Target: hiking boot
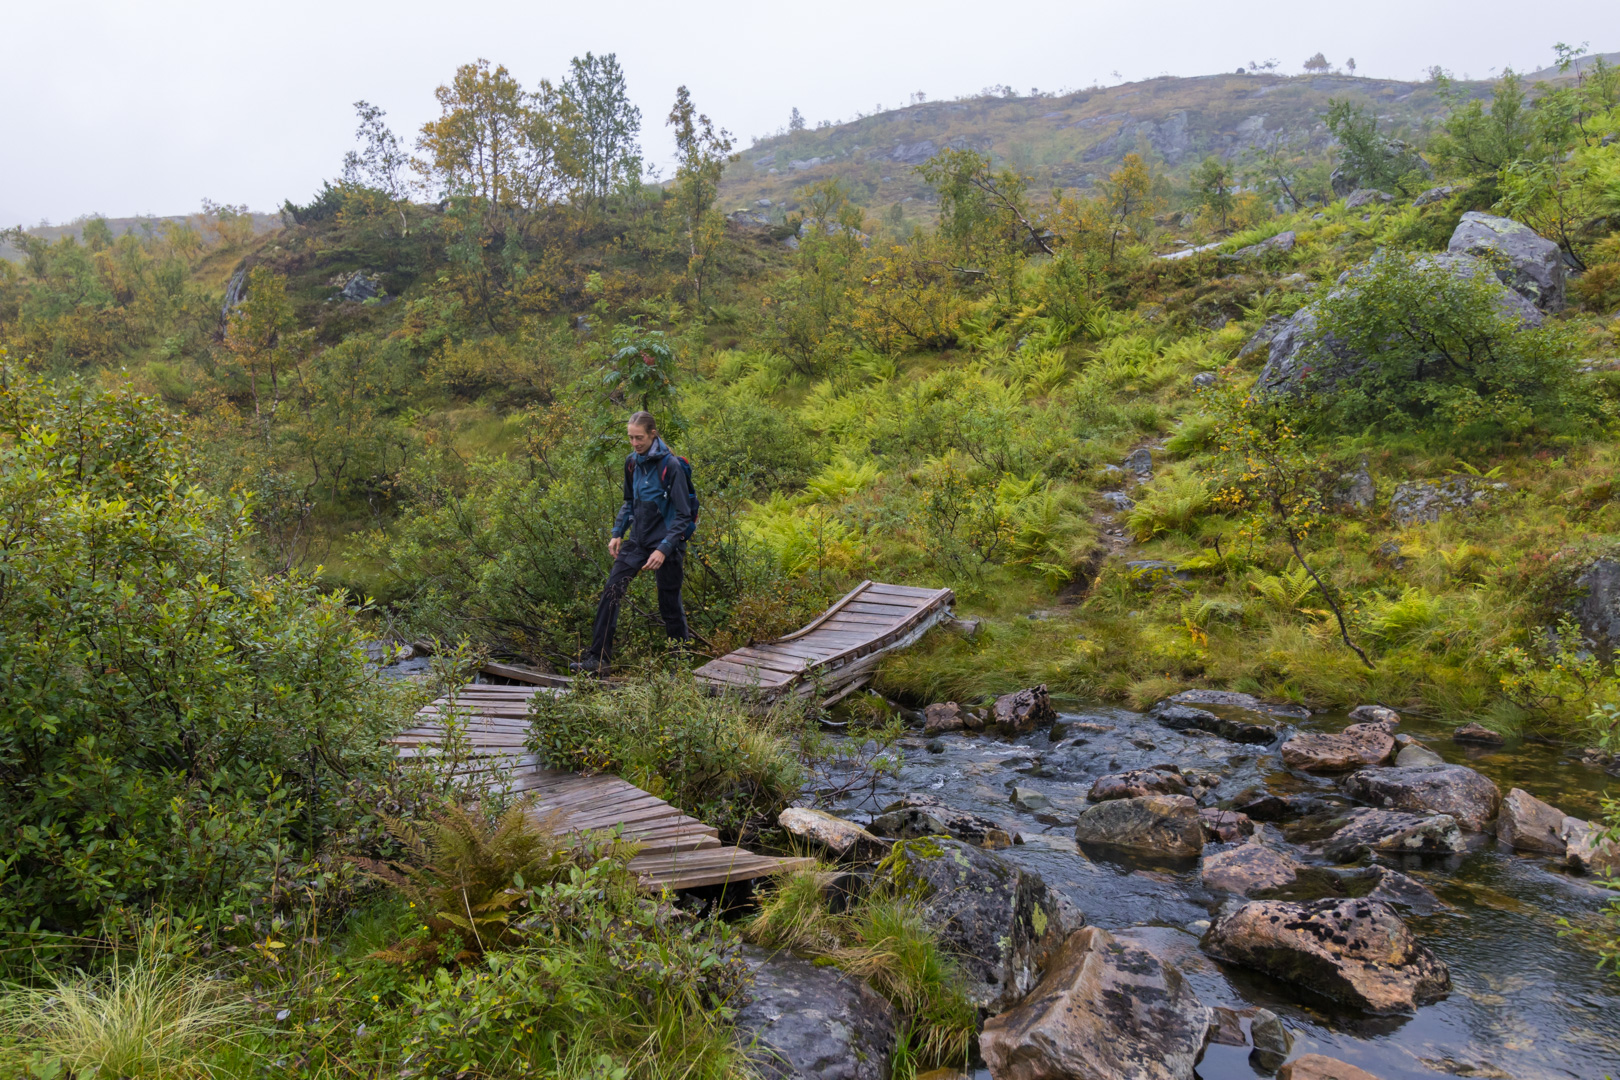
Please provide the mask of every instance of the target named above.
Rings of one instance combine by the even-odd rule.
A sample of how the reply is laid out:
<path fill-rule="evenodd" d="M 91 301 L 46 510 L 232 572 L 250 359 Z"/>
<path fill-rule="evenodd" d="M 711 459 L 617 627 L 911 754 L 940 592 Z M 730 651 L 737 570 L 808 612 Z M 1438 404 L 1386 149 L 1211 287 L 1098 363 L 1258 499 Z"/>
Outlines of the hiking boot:
<path fill-rule="evenodd" d="M 607 671 L 608 665 L 597 658 L 588 656 L 578 661 L 571 662 L 569 667 L 572 672 L 581 675 L 601 675 Z"/>

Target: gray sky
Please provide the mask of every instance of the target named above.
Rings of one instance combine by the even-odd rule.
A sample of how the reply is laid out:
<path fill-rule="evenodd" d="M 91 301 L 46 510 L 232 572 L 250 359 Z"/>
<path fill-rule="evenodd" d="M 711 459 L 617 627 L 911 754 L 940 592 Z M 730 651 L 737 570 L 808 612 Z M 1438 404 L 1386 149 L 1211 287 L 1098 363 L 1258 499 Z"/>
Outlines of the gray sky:
<path fill-rule="evenodd" d="M 644 117 L 643 142 L 650 161 L 666 162 L 672 149 L 663 123 L 678 84 L 688 85 L 699 108 L 743 139 L 774 132 L 796 105 L 812 124 L 904 103 L 914 90 L 945 99 L 997 84 L 1052 90 L 1157 76 L 1207 74 L 1275 56 L 1288 74 L 1319 49 L 1336 65 L 1353 56 L 1362 75 L 1416 79 L 1431 63 L 1482 78 L 1508 64 L 1525 71 L 1549 64 L 1553 42 L 1591 40 L 1594 51 L 1620 48 L 1620 23 L 1613 0 L 1568 0 L 1533 12 L 1507 0 L 1365 0 L 1353 6 L 1245 0 L 1100 4 L 1089 0 L 1002 2 L 831 0 L 793 5 L 725 0 L 618 0 L 614 3 L 387 0 L 383 3 L 289 0 L 264 5 L 176 0 L 0 0 L 0 149 L 0 226 L 64 221 L 86 212 L 175 214 L 196 209 L 204 197 L 271 211 L 286 197 L 306 201 L 352 144 L 354 100 L 362 97 L 386 109 L 395 131 L 408 137 L 437 110 L 432 92 L 461 63 L 482 57 L 504 64 L 526 87 L 544 76 L 559 80 L 571 56 L 616 51 Z"/>

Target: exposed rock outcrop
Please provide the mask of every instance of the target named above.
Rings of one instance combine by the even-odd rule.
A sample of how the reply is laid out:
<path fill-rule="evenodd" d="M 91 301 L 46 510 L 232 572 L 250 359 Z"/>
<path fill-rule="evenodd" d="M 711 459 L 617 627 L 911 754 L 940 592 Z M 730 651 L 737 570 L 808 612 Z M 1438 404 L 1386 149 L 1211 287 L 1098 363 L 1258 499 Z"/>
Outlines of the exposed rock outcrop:
<path fill-rule="evenodd" d="M 1565 264 L 1557 244 L 1542 237 L 1529 227 L 1512 219 L 1471 211 L 1464 213 L 1448 244 L 1448 252 L 1485 258 L 1493 263 L 1502 282 L 1542 310 L 1557 311 L 1565 306 L 1566 279 Z"/>
<path fill-rule="evenodd" d="M 890 1059 L 896 1039 L 896 1019 L 892 1005 L 863 982 L 830 967 L 819 966 L 786 953 L 772 953 L 746 946 L 743 955 L 754 977 L 749 999 L 738 1011 L 736 1021 L 739 1042 L 751 1047 L 748 1058 L 762 1077 L 779 1080 L 888 1080 Z"/>

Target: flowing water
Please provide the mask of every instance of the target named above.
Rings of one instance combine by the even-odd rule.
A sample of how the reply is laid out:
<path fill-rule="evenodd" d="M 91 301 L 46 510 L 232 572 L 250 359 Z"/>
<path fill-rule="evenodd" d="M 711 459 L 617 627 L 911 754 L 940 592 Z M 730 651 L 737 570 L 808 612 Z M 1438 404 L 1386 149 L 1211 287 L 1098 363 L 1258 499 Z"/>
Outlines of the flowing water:
<path fill-rule="evenodd" d="M 1484 836 L 1474 836 L 1468 853 L 1439 859 L 1402 858 L 1391 865 L 1428 885 L 1448 907 L 1436 914 L 1407 918 L 1416 935 L 1449 965 L 1454 988 L 1446 998 L 1405 1017 L 1370 1017 L 1313 999 L 1284 983 L 1210 960 L 1197 944 L 1220 900 L 1202 888 L 1196 860 L 1153 862 L 1077 847 L 1072 825 L 1096 776 L 1163 763 L 1223 773 L 1217 796 L 1224 799 L 1255 785 L 1282 791 L 1335 791 L 1334 780 L 1285 771 L 1274 750 L 1170 731 L 1139 714 L 1109 706 L 1065 711 L 1053 729 L 1015 738 L 953 733 L 927 743 L 910 738 L 899 774 L 827 808 L 862 822 L 906 792 L 933 793 L 949 805 L 999 820 L 1022 835 L 1023 842 L 999 853 L 1039 873 L 1085 912 L 1088 922 L 1138 939 L 1181 967 L 1206 1005 L 1271 1008 L 1295 1034 L 1294 1054 L 1316 1052 L 1349 1061 L 1386 1080 L 1417 1080 L 1446 1074 L 1519 1080 L 1620 1078 L 1620 977 L 1596 970 L 1596 955 L 1559 931 L 1559 919 L 1590 926 L 1610 894 L 1590 879 L 1572 875 L 1543 856 L 1517 855 Z M 1401 726 L 1451 762 L 1473 766 L 1506 790 L 1518 786 L 1576 816 L 1595 817 L 1605 792 L 1620 796 L 1620 782 L 1557 748 L 1522 742 L 1487 752 L 1456 745 L 1441 727 L 1408 717 Z M 1247 1049 L 1211 1044 L 1197 1071 L 1204 1080 L 1255 1080 Z M 1052 801 L 1035 814 L 1010 803 L 1012 786 L 1036 789 Z M 1338 730 L 1348 721 L 1326 713 L 1298 723 L 1302 730 Z"/>

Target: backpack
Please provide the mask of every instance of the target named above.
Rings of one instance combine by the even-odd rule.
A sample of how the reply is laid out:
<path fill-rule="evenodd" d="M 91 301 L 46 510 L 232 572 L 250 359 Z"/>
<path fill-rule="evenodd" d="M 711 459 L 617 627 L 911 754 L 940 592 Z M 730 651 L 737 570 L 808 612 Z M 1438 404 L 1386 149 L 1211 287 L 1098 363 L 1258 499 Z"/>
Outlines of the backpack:
<path fill-rule="evenodd" d="M 691 523 L 679 539 L 681 543 L 687 542 L 695 534 L 700 512 L 700 504 L 693 480 L 692 466 L 690 460 L 672 452 L 668 455 L 678 461 L 684 471 L 689 491 L 691 510 Z M 667 492 L 670 485 L 670 466 L 667 461 L 660 471 L 660 481 Z M 625 469 L 628 477 L 633 468 L 633 458 L 626 458 Z"/>

